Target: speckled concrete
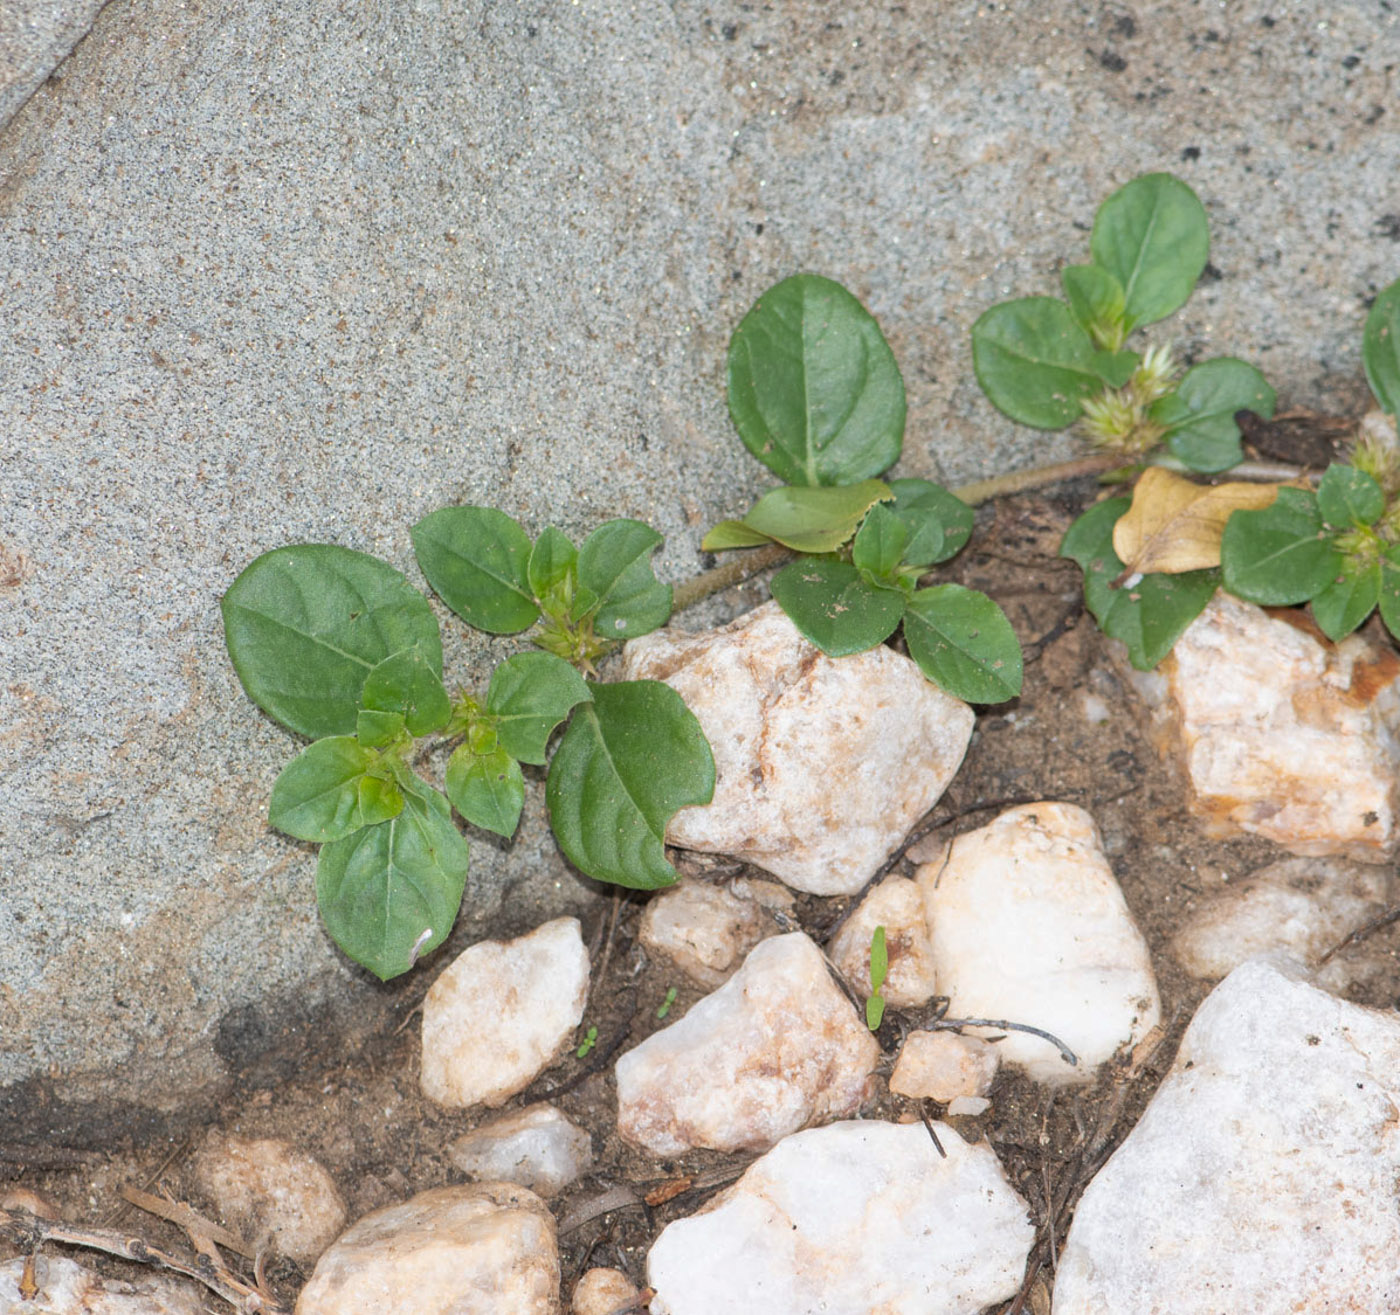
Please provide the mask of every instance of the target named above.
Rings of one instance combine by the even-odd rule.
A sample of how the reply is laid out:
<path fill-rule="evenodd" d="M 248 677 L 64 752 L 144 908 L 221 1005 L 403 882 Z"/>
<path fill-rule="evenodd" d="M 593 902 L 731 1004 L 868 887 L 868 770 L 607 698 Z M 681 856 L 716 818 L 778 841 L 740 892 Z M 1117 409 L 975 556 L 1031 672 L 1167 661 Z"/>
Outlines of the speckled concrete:
<path fill-rule="evenodd" d="M 4 127 L 33 93 L 58 67 L 90 29 L 105 0 L 0 0 L 0 130 Z"/>
<path fill-rule="evenodd" d="M 292 540 L 330 540 L 380 553 L 415 576 L 406 528 L 440 504 L 473 499 L 576 532 L 609 515 L 640 515 L 665 532 L 664 576 L 691 574 L 706 525 L 741 510 L 765 480 L 731 435 L 722 394 L 729 329 L 770 281 L 804 267 L 842 279 L 882 318 L 911 398 L 903 472 L 960 480 L 1069 453 L 1069 440 L 1013 429 L 982 400 L 971 377 L 966 332 L 981 309 L 1010 294 L 1054 291 L 1058 265 L 1082 258 L 1096 201 L 1138 172 L 1171 168 L 1197 187 L 1213 222 L 1212 276 L 1170 331 L 1188 352 L 1242 354 L 1264 367 L 1287 405 L 1355 402 L 1365 300 L 1400 272 L 1398 20 L 1389 3 L 1148 5 L 920 3 L 884 6 L 575 3 L 291 4 L 111 0 L 76 51 L 0 133 L 0 1082 L 19 1092 L 166 1103 L 215 1089 L 291 1007 L 307 1031 L 376 1012 L 391 997 L 338 956 L 317 925 L 311 850 L 265 829 L 267 789 L 296 745 L 245 702 L 223 653 L 217 598 L 254 554 Z M 508 885 L 519 883 L 519 928 L 590 898 L 548 845 L 538 789 L 514 847 L 476 843 L 466 918 L 447 954 L 476 938 Z M 448 668 L 462 680 L 481 679 L 482 645 L 453 637 Z"/>

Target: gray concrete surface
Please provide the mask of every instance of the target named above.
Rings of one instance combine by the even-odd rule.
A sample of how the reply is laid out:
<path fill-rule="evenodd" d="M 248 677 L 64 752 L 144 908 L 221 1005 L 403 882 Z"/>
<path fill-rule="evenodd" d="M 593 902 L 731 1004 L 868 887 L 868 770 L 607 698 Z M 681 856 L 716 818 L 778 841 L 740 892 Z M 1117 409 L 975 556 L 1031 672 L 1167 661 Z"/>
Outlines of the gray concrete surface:
<path fill-rule="evenodd" d="M 164 1112 L 216 1090 L 292 1030 L 334 1045 L 336 1028 L 377 1017 L 394 997 L 340 959 L 317 925 L 311 850 L 266 830 L 266 792 L 295 743 L 245 702 L 223 652 L 217 598 L 253 555 L 289 541 L 329 540 L 379 553 L 415 576 L 407 526 L 437 505 L 470 499 L 579 533 L 604 516 L 639 515 L 667 534 L 662 574 L 689 575 L 707 524 L 740 511 L 766 478 L 730 434 L 722 388 L 727 333 L 769 282 L 803 267 L 843 280 L 879 315 L 904 370 L 911 403 L 903 472 L 957 480 L 1069 454 L 1069 440 L 1012 428 L 985 404 L 972 381 L 966 333 L 980 310 L 1009 294 L 1054 291 L 1058 265 L 1082 258 L 1096 201 L 1138 172 L 1170 168 L 1196 186 L 1211 216 L 1217 273 L 1169 330 L 1188 352 L 1241 354 L 1264 367 L 1287 405 L 1355 402 L 1365 300 L 1400 272 L 1400 26 L 1391 3 L 972 4 L 504 3 L 298 5 L 111 0 L 87 39 L 0 133 L 0 1108 L 55 1128 L 66 1103 L 104 1099 Z M 514 847 L 477 843 L 459 946 L 502 904 L 522 922 L 590 899 L 549 846 L 538 789 Z M 449 671 L 478 678 L 485 649 L 449 625 Z"/>
<path fill-rule="evenodd" d="M 89 30 L 104 0 L 0 0 L 0 130 L 8 123 L 33 93 L 58 67 Z"/>

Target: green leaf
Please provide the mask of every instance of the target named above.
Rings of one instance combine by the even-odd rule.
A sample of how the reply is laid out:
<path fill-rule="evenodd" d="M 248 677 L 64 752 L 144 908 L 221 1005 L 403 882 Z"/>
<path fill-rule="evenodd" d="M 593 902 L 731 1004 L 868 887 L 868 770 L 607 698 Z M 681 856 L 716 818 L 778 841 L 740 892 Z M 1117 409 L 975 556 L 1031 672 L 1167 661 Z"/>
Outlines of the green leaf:
<path fill-rule="evenodd" d="M 603 639 L 623 640 L 636 637 L 664 625 L 671 613 L 672 588 L 655 580 L 650 559 L 652 551 L 663 542 L 662 536 L 640 521 L 616 518 L 603 524 L 588 537 L 579 553 L 577 570 L 580 586 L 595 596 L 597 610 L 594 623 L 597 634 Z"/>
<path fill-rule="evenodd" d="M 883 1021 L 886 1006 L 886 1002 L 881 994 L 876 993 L 867 998 L 865 1008 L 868 1031 L 874 1032 L 878 1031 Z"/>
<path fill-rule="evenodd" d="M 1091 251 L 1094 263 L 1115 277 L 1124 294 L 1123 323 L 1128 331 L 1166 317 L 1182 306 L 1189 297 L 1209 257 L 1209 225 L 1203 206 L 1189 186 L 1167 173 L 1155 173 L 1139 177 L 1112 194 L 1098 209 L 1091 238 Z"/>
<path fill-rule="evenodd" d="M 872 935 L 870 957 L 870 978 L 873 991 L 879 994 L 887 978 L 888 970 L 888 952 L 885 926 L 877 924 Z"/>
<path fill-rule="evenodd" d="M 1238 597 L 1263 606 L 1291 605 L 1308 601 L 1333 583 L 1342 572 L 1343 559 L 1322 521 L 1315 493 L 1287 487 L 1280 489 L 1276 500 L 1270 507 L 1255 511 L 1236 511 L 1227 522 L 1220 548 L 1226 590 Z"/>
<path fill-rule="evenodd" d="M 1103 382 L 1114 388 L 1120 388 L 1127 384 L 1143 359 L 1139 353 L 1131 351 L 1096 351 L 1093 361 L 1094 371 Z"/>
<path fill-rule="evenodd" d="M 904 386 L 896 361 L 876 322 L 857 299 L 839 284 L 812 274 L 799 274 L 776 284 L 760 297 L 734 332 L 728 353 L 728 396 L 731 417 L 747 449 L 787 484 L 807 486 L 850 484 L 879 475 L 897 461 L 901 452 L 906 410 Z"/>
<path fill-rule="evenodd" d="M 1123 327 L 1125 300 L 1123 288 L 1113 275 L 1099 265 L 1066 266 L 1061 272 L 1061 280 L 1069 306 L 1076 320 L 1100 347 L 1114 350 L 1120 345 L 1125 334 Z"/>
<path fill-rule="evenodd" d="M 973 364 L 979 384 L 995 406 L 1012 419 L 1035 428 L 1060 429 L 1072 424 L 1082 413 L 1082 400 L 1101 391 L 1103 383 L 1096 369 L 1097 353 L 1092 341 L 1064 303 L 1048 297 L 1032 297 L 996 304 L 981 315 L 972 328 Z"/>
<path fill-rule="evenodd" d="M 349 734 L 356 729 L 361 690 L 368 672 L 389 655 L 416 645 L 436 672 L 441 673 L 441 644 L 438 624 L 426 599 L 394 568 L 368 555 L 333 545 L 294 545 L 258 556 L 236 579 L 221 602 L 227 650 L 248 697 L 273 718 L 291 730 L 313 738 Z"/>
<path fill-rule="evenodd" d="M 592 696 L 589 685 L 571 664 L 560 658 L 544 652 L 524 652 L 505 659 L 493 672 L 486 699 L 486 710 L 497 719 L 495 729 L 502 747 L 515 759 L 540 766 L 545 762 L 548 741 L 554 730 L 577 704 L 589 701 Z"/>
<path fill-rule="evenodd" d="M 545 600 L 555 591 L 566 592 L 570 582 L 576 572 L 577 550 L 569 538 L 556 528 L 548 526 L 535 542 L 528 559 L 526 576 L 528 588 L 537 600 Z"/>
<path fill-rule="evenodd" d="M 337 736 L 318 740 L 306 748 L 281 772 L 273 786 L 269 809 L 269 824 L 300 840 L 319 842 L 337 840 L 369 825 L 389 820 L 403 807 L 397 789 L 386 792 L 372 789 L 362 794 L 360 787 L 367 771 L 378 761 L 378 755 L 362 747 L 354 736 Z"/>
<path fill-rule="evenodd" d="M 675 691 L 657 681 L 593 685 L 593 701 L 580 705 L 558 747 L 550 767 L 546 792 L 552 827 L 564 853 L 577 868 L 596 879 L 639 889 L 652 889 L 674 883 L 677 875 L 664 856 L 665 827 L 678 808 L 709 803 L 714 789 L 714 761 L 700 725 Z"/>
<path fill-rule="evenodd" d="M 988 596 L 954 583 L 916 591 L 907 603 L 904 634 L 910 653 L 926 676 L 946 692 L 968 702 L 989 704 L 1003 702 L 1020 694 L 1024 659 L 1014 631 L 1001 609 Z"/>
<path fill-rule="evenodd" d="M 417 959 L 440 945 L 450 931 L 462 901 L 468 865 L 468 845 L 453 823 L 448 801 L 436 790 L 413 777 L 405 791 L 403 811 L 394 819 L 366 828 L 322 847 L 316 878 L 318 904 L 328 932 L 345 953 L 384 981 L 407 971 Z"/>
<path fill-rule="evenodd" d="M 975 517 L 973 509 L 942 486 L 923 479 L 901 479 L 890 482 L 889 487 L 896 497 L 892 508 L 910 531 L 910 540 L 904 552 L 903 563 L 912 567 L 924 567 L 950 559 L 964 546 L 971 534 Z"/>
<path fill-rule="evenodd" d="M 1359 570 L 1345 568 L 1339 577 L 1312 598 L 1311 605 L 1313 616 L 1318 626 L 1331 641 L 1338 642 L 1362 624 L 1375 608 L 1380 598 L 1382 583 L 1382 566 L 1380 562 L 1373 562 Z"/>
<path fill-rule="evenodd" d="M 1389 547 L 1385 550 L 1380 564 L 1381 576 L 1379 599 L 1379 608 L 1383 622 L 1393 636 L 1400 639 L 1400 543 Z"/>
<path fill-rule="evenodd" d="M 1125 566 L 1113 550 L 1113 526 L 1132 504 L 1128 496 L 1097 503 L 1075 521 L 1062 542 L 1060 555 L 1076 561 L 1083 571 L 1086 604 L 1104 634 L 1125 644 L 1131 664 L 1139 670 L 1151 670 L 1167 655 L 1186 627 L 1201 613 L 1219 586 L 1220 571 L 1212 569 L 1172 574 L 1147 574 L 1131 586 L 1113 587 Z"/>
<path fill-rule="evenodd" d="M 896 569 L 900 564 L 909 541 L 909 531 L 904 521 L 887 507 L 877 504 L 868 513 L 855 536 L 852 547 L 852 561 L 857 570 L 868 573 L 875 581 L 892 582 Z"/>
<path fill-rule="evenodd" d="M 854 565 L 839 560 L 804 558 L 785 567 L 771 579 L 771 593 L 800 632 L 828 656 L 841 657 L 865 651 L 884 641 L 898 626 L 906 604 L 902 593 L 868 583 Z"/>
<path fill-rule="evenodd" d="M 395 711 L 385 712 L 362 708 L 357 715 L 356 737 L 363 748 L 379 748 L 389 744 L 403 734 L 406 728 L 403 715 Z"/>
<path fill-rule="evenodd" d="M 1249 410 L 1266 419 L 1273 415 L 1276 393 L 1255 367 L 1234 358 L 1224 357 L 1209 360 L 1189 369 L 1175 389 L 1149 407 L 1149 418 L 1165 428 L 1165 440 L 1170 452 L 1191 469 L 1208 474 L 1228 469 L 1241 461 L 1240 431 L 1234 419 L 1236 411 Z"/>
<path fill-rule="evenodd" d="M 1332 462 L 1322 477 L 1317 492 L 1318 507 L 1324 521 L 1329 525 L 1340 529 L 1373 524 L 1385 510 L 1385 495 L 1379 483 L 1370 475 L 1350 465 Z"/>
<path fill-rule="evenodd" d="M 464 744 L 454 752 L 449 760 L 445 776 L 445 791 L 453 806 L 469 823 L 508 838 L 513 835 L 518 824 L 524 801 L 524 783 L 520 763 L 502 748 L 485 755 L 474 754 Z"/>
<path fill-rule="evenodd" d="M 1363 360 L 1368 383 L 1381 408 L 1393 416 L 1400 414 L 1400 279 L 1381 290 L 1370 308 L 1363 333 Z"/>
<path fill-rule="evenodd" d="M 420 649 L 413 647 L 389 656 L 372 669 L 365 680 L 361 695 L 363 708 L 375 711 L 400 713 L 409 732 L 415 736 L 427 735 L 445 726 L 451 715 L 451 702 L 439 675 L 440 667 L 435 671 Z"/>
<path fill-rule="evenodd" d="M 742 523 L 746 528 L 799 552 L 822 553 L 834 551 L 849 541 L 872 506 L 892 497 L 891 489 L 881 481 L 871 479 L 852 485 L 816 488 L 785 486 L 771 491 L 760 498 L 745 516 Z"/>
<path fill-rule="evenodd" d="M 421 520 L 410 531 L 419 565 L 431 585 L 448 607 L 473 627 L 496 635 L 523 631 L 537 620 L 539 613 L 528 577 L 528 565 L 532 550 L 527 534 L 515 520 L 496 509 L 476 506 L 442 508 Z"/>
<path fill-rule="evenodd" d="M 769 536 L 752 529 L 739 520 L 730 519 L 719 522 L 706 534 L 700 545 L 703 551 L 713 552 L 761 546 L 773 542 Z"/>

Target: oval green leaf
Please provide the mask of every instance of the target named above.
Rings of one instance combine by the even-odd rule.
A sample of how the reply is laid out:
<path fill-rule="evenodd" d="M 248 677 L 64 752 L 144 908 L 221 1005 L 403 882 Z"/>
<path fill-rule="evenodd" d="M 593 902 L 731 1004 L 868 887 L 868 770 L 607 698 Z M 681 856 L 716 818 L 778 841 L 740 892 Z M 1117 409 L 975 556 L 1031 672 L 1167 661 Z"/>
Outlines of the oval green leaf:
<path fill-rule="evenodd" d="M 1342 574 L 1343 559 L 1322 521 L 1315 493 L 1287 487 L 1280 489 L 1276 501 L 1267 509 L 1234 511 L 1226 525 L 1220 548 L 1225 588 L 1238 597 L 1263 606 L 1281 606 L 1306 602 L 1322 592 Z"/>
<path fill-rule="evenodd" d="M 443 727 L 452 715 L 450 699 L 440 677 L 440 665 L 436 672 L 417 646 L 390 656 L 375 666 L 367 676 L 361 694 L 361 704 L 366 710 L 401 714 L 407 729 L 413 736 L 425 736 Z"/>
<path fill-rule="evenodd" d="M 989 704 L 1002 702 L 1020 695 L 1023 667 L 1021 648 L 1013 629 L 998 605 L 985 595 L 956 584 L 947 584 L 915 592 L 907 603 L 904 634 L 910 653 L 926 676 L 946 692 L 967 702 Z"/>
<path fill-rule="evenodd" d="M 1386 548 L 1380 564 L 1381 572 L 1380 590 L 1378 603 L 1383 623 L 1394 637 L 1400 640 L 1400 543 Z"/>
<path fill-rule="evenodd" d="M 972 531 L 975 515 L 974 509 L 939 484 L 920 479 L 901 479 L 890 482 L 889 487 L 895 498 L 893 509 L 909 530 L 910 539 L 903 556 L 904 565 L 923 567 L 950 559 L 965 545 Z"/>
<path fill-rule="evenodd" d="M 895 573 L 902 560 L 910 538 L 909 530 L 905 522 L 886 506 L 877 504 L 869 511 L 856 534 L 852 546 L 852 564 L 875 581 L 894 584 Z"/>
<path fill-rule="evenodd" d="M 702 551 L 716 552 L 761 546 L 772 542 L 769 536 L 754 530 L 745 525 L 743 521 L 730 519 L 719 522 L 706 534 L 701 544 Z"/>
<path fill-rule="evenodd" d="M 493 672 L 486 699 L 486 711 L 495 718 L 494 728 L 502 746 L 514 759 L 540 766 L 545 762 L 548 740 L 555 729 L 576 705 L 592 698 L 590 686 L 570 663 L 556 656 L 542 652 L 524 652 L 505 659 Z"/>
<path fill-rule="evenodd" d="M 406 971 L 421 957 L 443 943 L 455 921 L 464 891 L 468 865 L 468 845 L 453 823 L 448 801 L 436 790 L 421 781 L 405 792 L 403 811 L 395 818 L 323 846 L 316 875 L 317 902 L 329 934 L 347 955 L 385 981 Z"/>
<path fill-rule="evenodd" d="M 1368 383 L 1381 409 L 1394 416 L 1400 414 L 1400 279 L 1389 285 L 1378 294 L 1368 313 L 1363 334 L 1363 360 Z"/>
<path fill-rule="evenodd" d="M 397 570 L 371 556 L 333 545 L 294 545 L 262 554 L 239 575 L 221 601 L 227 650 L 247 695 L 277 722 L 312 739 L 355 732 L 361 692 L 368 672 L 391 654 L 416 645 L 437 673 L 441 672 L 441 642 L 438 624 L 426 599 Z"/>
<path fill-rule="evenodd" d="M 1082 413 L 1082 400 L 1102 390 L 1103 382 L 1096 371 L 1096 350 L 1091 339 L 1064 303 L 1049 297 L 1032 297 L 997 304 L 982 314 L 972 328 L 973 363 L 977 380 L 990 401 L 1009 418 L 1038 429 L 1060 429 L 1072 424 Z"/>
<path fill-rule="evenodd" d="M 593 685 L 593 701 L 580 705 L 556 751 L 550 767 L 546 792 L 552 827 L 563 852 L 576 867 L 595 879 L 634 888 L 651 889 L 673 884 L 677 874 L 664 856 L 664 830 L 678 808 L 709 803 L 714 790 L 714 761 L 700 725 L 676 692 L 657 681 Z"/>
<path fill-rule="evenodd" d="M 1092 264 L 1062 268 L 1061 282 L 1074 317 L 1090 336 L 1097 347 L 1116 352 L 1126 335 L 1123 323 L 1125 304 L 1124 290 L 1116 278 L 1106 269 Z"/>
<path fill-rule="evenodd" d="M 562 599 L 571 594 L 570 584 L 575 574 L 578 554 L 571 540 L 555 527 L 547 527 L 539 536 L 530 553 L 527 566 L 527 586 L 536 599 L 542 602 L 554 596 Z"/>
<path fill-rule="evenodd" d="M 523 528 L 512 518 L 496 509 L 476 506 L 440 508 L 413 526 L 411 536 L 419 565 L 430 584 L 450 609 L 473 627 L 495 634 L 510 634 L 526 629 L 538 619 L 539 613 L 527 574 L 532 548 Z"/>
<path fill-rule="evenodd" d="M 398 712 L 384 712 L 362 708 L 357 715 L 356 738 L 363 748 L 379 748 L 389 744 L 405 732 L 404 716 Z"/>
<path fill-rule="evenodd" d="M 897 461 L 901 453 L 906 411 L 904 386 L 896 361 L 876 322 L 856 298 L 838 283 L 812 274 L 799 274 L 777 284 L 760 297 L 734 332 L 728 353 L 728 397 L 731 417 L 747 449 L 787 484 L 807 486 L 850 484 L 879 475 Z"/>
<path fill-rule="evenodd" d="M 744 517 L 742 524 L 749 529 L 798 552 L 811 553 L 831 552 L 849 542 L 869 510 L 877 503 L 892 497 L 891 489 L 881 481 L 872 479 L 852 485 L 816 488 L 787 486 L 773 490 L 761 497 Z"/>
<path fill-rule="evenodd" d="M 783 568 L 771 579 L 771 594 L 801 633 L 829 657 L 841 657 L 865 651 L 886 640 L 898 626 L 906 605 L 903 593 L 868 583 L 854 565 L 840 560 L 802 559 Z"/>
<path fill-rule="evenodd" d="M 1312 598 L 1311 609 L 1317 625 L 1330 640 L 1337 643 L 1359 627 L 1378 605 L 1382 584 L 1382 567 L 1380 562 L 1374 562 L 1358 570 L 1344 570 L 1341 576 Z"/>
<path fill-rule="evenodd" d="M 485 755 L 474 754 L 467 746 L 460 746 L 450 757 L 445 775 L 445 791 L 452 805 L 469 823 L 507 838 L 514 834 L 523 808 L 524 796 L 523 776 L 519 762 L 502 748 Z"/>
<path fill-rule="evenodd" d="M 672 588 L 655 580 L 650 554 L 663 542 L 662 536 L 642 522 L 624 518 L 605 522 L 588 537 L 579 552 L 577 567 L 580 586 L 596 598 L 595 630 L 600 638 L 611 640 L 633 639 L 665 624 L 671 613 Z"/>
<path fill-rule="evenodd" d="M 1234 418 L 1237 411 L 1248 410 L 1268 420 L 1273 414 L 1276 394 L 1258 369 L 1235 358 L 1222 357 L 1209 360 L 1189 369 L 1174 391 L 1156 401 L 1149 410 L 1149 418 L 1165 428 L 1165 441 L 1170 451 L 1189 468 L 1203 473 L 1214 473 L 1231 468 L 1243 459 L 1239 428 Z"/>
<path fill-rule="evenodd" d="M 1340 529 L 1373 524 L 1385 510 L 1385 495 L 1379 483 L 1370 475 L 1348 464 L 1332 463 L 1322 477 L 1317 492 L 1318 508 L 1325 522 L 1329 525 Z"/>
<path fill-rule="evenodd" d="M 1124 294 L 1123 324 L 1127 331 L 1164 318 L 1186 303 L 1209 257 L 1209 226 L 1205 210 L 1191 188 L 1170 174 L 1156 173 L 1139 177 L 1112 194 L 1097 210 L 1091 238 L 1092 261 L 1115 278 Z"/>
<path fill-rule="evenodd" d="M 269 807 L 269 825 L 302 841 L 325 842 L 340 839 L 366 826 L 389 820 L 402 809 L 402 799 L 396 787 L 365 775 L 378 759 L 378 755 L 362 747 L 354 736 L 336 736 L 315 741 L 284 768 L 273 785 Z M 371 788 L 361 789 L 368 782 Z"/>

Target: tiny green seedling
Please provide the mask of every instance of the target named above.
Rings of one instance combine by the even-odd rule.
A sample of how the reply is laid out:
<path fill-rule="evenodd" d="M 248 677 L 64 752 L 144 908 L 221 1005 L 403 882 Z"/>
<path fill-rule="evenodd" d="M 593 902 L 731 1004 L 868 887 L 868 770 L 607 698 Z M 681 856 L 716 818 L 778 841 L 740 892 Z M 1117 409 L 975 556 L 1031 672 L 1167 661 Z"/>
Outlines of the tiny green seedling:
<path fill-rule="evenodd" d="M 885 926 L 879 925 L 873 931 L 870 950 L 870 978 L 872 990 L 866 1002 L 866 1018 L 868 1029 L 872 1032 L 877 1032 L 883 1020 L 886 1004 L 883 994 L 883 987 L 887 979 L 888 969 L 888 959 Z"/>
<path fill-rule="evenodd" d="M 677 997 L 677 988 L 671 986 L 667 991 L 663 1001 L 656 1011 L 656 1018 L 664 1021 Z"/>
<path fill-rule="evenodd" d="M 587 1030 L 583 1041 L 578 1047 L 576 1053 L 578 1059 L 585 1059 L 597 1043 L 598 1030 L 596 1026 L 590 1026 Z"/>

